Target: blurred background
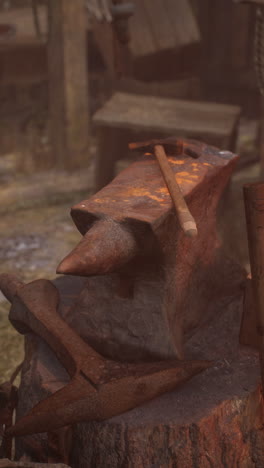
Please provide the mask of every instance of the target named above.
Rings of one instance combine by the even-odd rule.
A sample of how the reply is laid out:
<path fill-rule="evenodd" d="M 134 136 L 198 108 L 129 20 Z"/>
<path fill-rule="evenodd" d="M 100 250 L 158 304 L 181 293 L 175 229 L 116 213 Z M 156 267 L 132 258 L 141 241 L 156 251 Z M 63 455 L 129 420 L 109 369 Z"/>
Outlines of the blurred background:
<path fill-rule="evenodd" d="M 221 234 L 231 255 L 249 269 L 242 192 L 243 183 L 261 178 L 264 166 L 264 107 L 261 93 L 264 56 L 264 36 L 263 5 L 254 2 L 242 3 L 229 0 L 81 0 L 0 0 L 0 272 L 18 273 L 26 282 L 40 277 L 54 278 L 57 264 L 76 244 L 80 237 L 70 218 L 70 208 L 74 203 L 87 198 L 130 162 L 131 156 L 125 148 L 134 131 L 146 134 L 146 128 L 140 128 L 140 118 L 136 129 L 131 114 L 148 106 L 148 97 L 153 96 L 152 106 L 161 106 L 165 115 L 160 116 L 163 123 L 158 132 L 152 108 L 147 109 L 150 123 L 148 135 L 159 137 L 168 133 L 166 126 L 167 106 L 173 106 L 176 114 L 180 99 L 184 115 L 180 127 L 175 126 L 175 135 L 198 138 L 227 150 L 237 152 L 241 157 L 226 198 L 221 218 Z M 0 381 L 5 381 L 23 358 L 23 340 L 8 323 L 8 303 L 0 295 Z M 121 131 L 118 125 L 119 109 L 115 101 L 108 107 L 108 99 L 119 94 L 127 105 L 126 128 Z M 189 131 L 200 119 L 208 120 L 208 134 Z M 213 103 L 211 114 L 205 111 L 207 103 Z"/>

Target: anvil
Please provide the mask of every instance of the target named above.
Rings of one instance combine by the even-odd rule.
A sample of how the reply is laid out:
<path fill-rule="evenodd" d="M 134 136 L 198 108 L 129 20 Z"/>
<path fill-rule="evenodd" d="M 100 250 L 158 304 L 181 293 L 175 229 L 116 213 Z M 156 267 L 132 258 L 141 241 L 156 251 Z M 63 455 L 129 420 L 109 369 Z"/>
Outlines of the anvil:
<path fill-rule="evenodd" d="M 57 312 L 60 300 L 59 292 L 49 280 L 38 280 L 26 285 L 20 282 L 18 278 L 8 275 L 0 275 L 0 287 L 4 294 L 12 303 L 9 318 L 17 330 L 23 333 L 32 332 L 44 339 L 54 352 L 71 377 L 70 383 L 46 399 L 40 402 L 24 417 L 6 431 L 6 436 L 15 436 L 50 431 L 65 426 L 84 421 L 99 421 L 113 417 L 173 389 L 186 381 L 196 374 L 209 367 L 211 363 L 207 361 L 183 361 L 129 364 L 106 359 L 80 338 L 75 331 L 70 328 Z"/>
<path fill-rule="evenodd" d="M 89 199 L 73 207 L 71 212 L 74 222 L 83 236 L 80 244 L 60 264 L 57 271 L 61 273 L 86 277 L 85 285 L 79 297 L 68 314 L 67 319 L 71 326 L 101 353 L 115 359 L 134 360 L 165 358 L 182 358 L 184 354 L 183 345 L 185 340 L 193 330 L 209 321 L 211 316 L 221 312 L 228 297 L 236 292 L 244 278 L 244 271 L 224 255 L 217 232 L 217 213 L 222 195 L 238 159 L 236 155 L 198 142 L 185 140 L 183 147 L 189 146 L 189 154 L 201 155 L 196 159 L 183 152 L 174 156 L 167 151 L 168 159 L 189 209 L 197 223 L 198 235 L 195 239 L 186 237 L 181 229 L 166 185 L 154 156 L 146 154 L 118 175 L 111 183 Z"/>

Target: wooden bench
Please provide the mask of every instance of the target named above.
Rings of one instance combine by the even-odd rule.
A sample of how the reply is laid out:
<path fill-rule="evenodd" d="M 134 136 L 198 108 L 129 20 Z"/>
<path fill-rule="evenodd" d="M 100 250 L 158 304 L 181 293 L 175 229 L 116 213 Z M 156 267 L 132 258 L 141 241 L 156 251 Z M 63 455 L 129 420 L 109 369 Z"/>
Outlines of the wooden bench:
<path fill-rule="evenodd" d="M 96 163 L 95 180 L 96 191 L 111 181 L 115 174 L 115 162 L 127 154 L 127 144 L 134 138 L 146 138 L 168 136 L 175 136 L 193 138 L 212 144 L 222 149 L 234 151 L 236 143 L 238 123 L 241 111 L 240 107 L 236 106 L 213 103 L 182 100 L 131 94 L 119 92 L 114 94 L 108 102 L 94 114 L 93 121 L 98 130 L 99 145 Z"/>

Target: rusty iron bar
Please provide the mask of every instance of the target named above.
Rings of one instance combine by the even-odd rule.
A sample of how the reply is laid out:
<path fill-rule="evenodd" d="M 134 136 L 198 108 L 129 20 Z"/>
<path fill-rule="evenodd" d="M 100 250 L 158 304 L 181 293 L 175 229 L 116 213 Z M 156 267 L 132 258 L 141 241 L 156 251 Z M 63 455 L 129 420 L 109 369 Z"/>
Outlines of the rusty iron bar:
<path fill-rule="evenodd" d="M 130 149 L 144 149 L 147 151 L 154 152 L 156 158 L 168 189 L 175 209 L 178 217 L 179 223 L 186 235 L 190 237 L 197 237 L 198 232 L 196 223 L 189 209 L 173 172 L 168 161 L 165 146 L 166 141 L 155 141 L 150 142 L 134 143 L 129 144 Z M 179 150 L 183 150 L 183 145 L 181 141 L 175 140 L 175 147 L 173 147 L 173 143 L 171 140 L 169 147 L 173 155 L 179 154 Z"/>
<path fill-rule="evenodd" d="M 44 339 L 55 353 L 71 377 L 69 384 L 38 404 L 25 416 L 20 419 L 13 427 L 8 429 L 6 436 L 16 436 L 44 432 L 49 432 L 57 428 L 83 421 L 96 420 L 104 420 L 129 410 L 166 392 L 174 389 L 211 365 L 210 361 L 165 361 L 150 363 L 130 364 L 122 363 L 106 359 L 85 342 L 81 338 L 60 316 L 57 311 L 60 301 L 60 297 L 57 289 L 49 280 L 40 280 L 24 285 L 14 278 L 10 280 L 10 276 L 0 275 L 0 288 L 7 297 L 11 299 L 11 290 L 14 294 L 9 317 L 11 322 L 20 333 L 32 332 Z"/>
<path fill-rule="evenodd" d="M 252 183 L 244 186 L 244 198 L 247 228 L 248 243 L 252 280 L 253 302 L 256 309 L 257 323 L 257 332 L 261 339 L 259 350 L 260 356 L 260 362 L 262 385 L 263 390 L 264 388 L 264 183 Z"/>

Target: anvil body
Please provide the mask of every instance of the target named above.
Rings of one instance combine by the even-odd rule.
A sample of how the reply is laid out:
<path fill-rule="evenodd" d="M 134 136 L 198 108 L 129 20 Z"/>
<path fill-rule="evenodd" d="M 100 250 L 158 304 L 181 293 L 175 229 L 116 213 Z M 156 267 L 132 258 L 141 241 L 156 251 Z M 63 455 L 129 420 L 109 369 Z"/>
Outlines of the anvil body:
<path fill-rule="evenodd" d="M 185 341 L 195 329 L 210 321 L 213 316 L 222 312 L 232 295 L 236 294 L 245 278 L 244 271 L 225 255 L 217 231 L 217 214 L 221 197 L 230 178 L 238 157 L 230 152 L 225 152 L 191 140 L 189 146 L 201 155 L 198 159 L 183 155 L 168 158 L 198 228 L 198 236 L 194 239 L 186 237 L 180 227 L 166 186 L 154 157 L 146 154 L 122 172 L 111 183 L 89 199 L 72 208 L 72 217 L 80 232 L 87 237 L 87 242 L 77 253 L 82 257 L 80 269 L 75 256 L 72 266 L 66 273 L 85 276 L 84 265 L 86 255 L 96 263 L 98 252 L 105 257 L 109 274 L 105 267 L 86 279 L 81 293 L 67 315 L 67 320 L 72 327 L 99 352 L 114 359 L 129 360 L 183 358 Z M 136 246 L 127 256 L 123 253 L 125 261 L 115 264 L 122 243 L 121 234 L 115 230 L 111 231 L 113 223 L 132 235 Z M 89 237 L 98 226 L 102 227 L 89 244 Z M 97 255 L 92 253 L 97 248 Z"/>

